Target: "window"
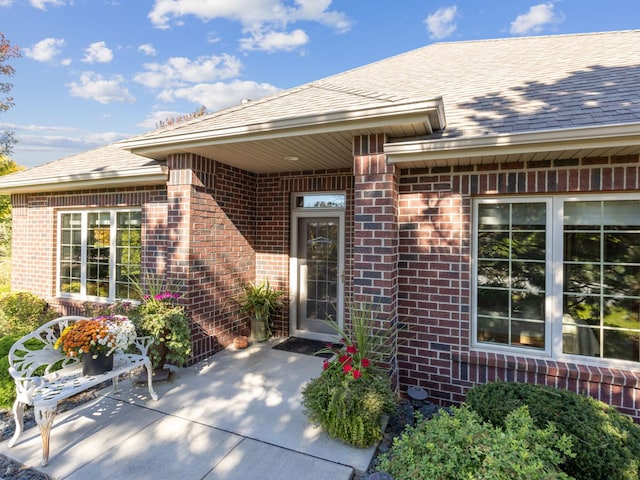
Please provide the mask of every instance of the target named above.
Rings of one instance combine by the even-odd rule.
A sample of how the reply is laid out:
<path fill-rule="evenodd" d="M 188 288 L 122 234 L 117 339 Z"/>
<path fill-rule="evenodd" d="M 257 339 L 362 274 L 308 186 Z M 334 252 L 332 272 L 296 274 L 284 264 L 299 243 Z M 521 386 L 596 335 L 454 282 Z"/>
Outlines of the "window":
<path fill-rule="evenodd" d="M 640 361 L 640 198 L 610 198 L 586 196 L 582 197 L 483 199 L 474 202 L 473 280 L 474 284 L 474 347 L 535 351 L 554 356 L 576 355 L 594 358 Z"/>
<path fill-rule="evenodd" d="M 134 284 L 138 282 L 140 277 L 141 251 L 141 212 L 137 210 L 113 210 L 105 211 L 61 212 L 59 218 L 58 292 L 63 296 L 114 300 L 119 299 L 136 299 Z"/>

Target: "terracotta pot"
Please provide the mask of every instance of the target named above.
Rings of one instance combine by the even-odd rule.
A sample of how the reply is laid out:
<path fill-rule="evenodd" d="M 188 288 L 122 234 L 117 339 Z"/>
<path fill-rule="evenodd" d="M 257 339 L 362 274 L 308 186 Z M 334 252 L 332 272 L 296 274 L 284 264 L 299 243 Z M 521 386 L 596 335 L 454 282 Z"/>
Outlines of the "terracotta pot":
<path fill-rule="evenodd" d="M 242 349 L 247 348 L 248 344 L 248 338 L 245 336 L 239 336 L 234 338 L 233 343 L 233 344 L 236 349 Z"/>

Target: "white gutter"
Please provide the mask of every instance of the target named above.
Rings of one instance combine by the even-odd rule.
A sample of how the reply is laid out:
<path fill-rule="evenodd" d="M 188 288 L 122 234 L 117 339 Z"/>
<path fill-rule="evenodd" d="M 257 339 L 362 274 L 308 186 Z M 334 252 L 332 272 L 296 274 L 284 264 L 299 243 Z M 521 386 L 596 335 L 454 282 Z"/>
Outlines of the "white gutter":
<path fill-rule="evenodd" d="M 640 146 L 640 123 L 634 123 L 547 130 L 531 132 L 486 135 L 470 137 L 389 143 L 384 144 L 384 150 L 392 163 L 435 160 L 500 155 L 536 153 L 563 150 L 575 150 L 589 148 L 607 148 L 631 146 Z"/>
<path fill-rule="evenodd" d="M 380 127 L 411 122 L 423 122 L 429 133 L 444 128 L 446 122 L 442 97 L 424 101 L 396 103 L 380 106 L 334 111 L 327 113 L 277 119 L 271 121 L 219 129 L 127 140 L 118 143 L 119 146 L 138 154 L 167 151 L 174 151 L 179 148 L 207 146 L 315 134 Z"/>
<path fill-rule="evenodd" d="M 164 165 L 126 170 L 93 172 L 73 175 L 60 175 L 42 178 L 25 178 L 21 174 L 14 180 L 11 176 L 0 178 L 0 194 L 12 194 L 74 190 L 85 188 L 102 188 L 113 187 L 115 182 L 118 186 L 164 184 L 167 180 L 167 171 Z"/>

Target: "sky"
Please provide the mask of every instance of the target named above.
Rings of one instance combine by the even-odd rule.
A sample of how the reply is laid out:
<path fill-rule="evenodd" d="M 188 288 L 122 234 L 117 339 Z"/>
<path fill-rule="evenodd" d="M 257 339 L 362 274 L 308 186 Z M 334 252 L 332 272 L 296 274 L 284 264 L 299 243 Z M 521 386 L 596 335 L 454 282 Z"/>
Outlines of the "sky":
<path fill-rule="evenodd" d="M 194 112 L 204 105 L 208 113 L 238 104 L 244 99 L 256 99 L 436 42 L 464 41 L 525 36 L 640 29 L 640 0 L 483 0 L 432 1 L 428 0 L 0 0 L 0 31 L 23 56 L 5 61 L 17 71 L 13 77 L 0 76 L 0 82 L 11 82 L 14 107 L 0 114 L 0 131 L 13 131 L 17 140 L 11 158 L 22 166 L 32 167 L 148 131 L 167 119 Z"/>

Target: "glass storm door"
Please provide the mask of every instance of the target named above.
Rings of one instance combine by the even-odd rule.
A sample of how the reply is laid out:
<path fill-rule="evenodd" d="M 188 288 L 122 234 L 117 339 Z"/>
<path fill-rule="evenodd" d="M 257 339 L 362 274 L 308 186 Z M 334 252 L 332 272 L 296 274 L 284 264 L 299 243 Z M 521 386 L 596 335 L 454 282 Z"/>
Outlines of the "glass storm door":
<path fill-rule="evenodd" d="M 296 263 L 297 291 L 295 302 L 295 322 L 294 335 L 320 339 L 330 338 L 336 331 L 326 324 L 324 320 L 335 320 L 342 326 L 343 262 L 342 220 L 340 216 L 297 216 L 297 236 L 294 247 Z"/>

